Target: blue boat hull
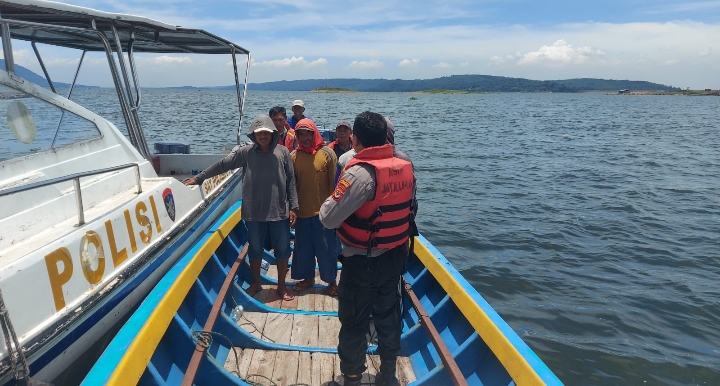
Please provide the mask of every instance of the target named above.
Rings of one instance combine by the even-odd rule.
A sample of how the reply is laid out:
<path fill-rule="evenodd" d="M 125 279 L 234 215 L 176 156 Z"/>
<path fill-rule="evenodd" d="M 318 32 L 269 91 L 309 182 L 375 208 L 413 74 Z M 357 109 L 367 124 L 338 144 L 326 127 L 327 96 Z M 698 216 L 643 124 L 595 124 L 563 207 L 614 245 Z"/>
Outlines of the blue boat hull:
<path fill-rule="evenodd" d="M 190 250 L 174 265 L 121 330 L 85 379 L 83 385 L 116 384 L 171 385 L 181 384 L 208 316 L 226 277 L 247 239 L 247 231 L 239 214 L 240 202 L 224 214 Z M 424 237 L 418 236 L 415 243 L 415 253 L 408 258 L 405 281 L 410 285 L 456 363 L 467 383 L 471 385 L 547 384 L 557 385 L 562 383 L 489 305 Z M 270 307 L 244 293 L 250 279 L 248 262 L 243 262 L 223 302 L 221 311 L 211 335 L 212 341 L 202 359 L 195 381 L 199 385 L 244 385 L 249 384 L 222 366 L 235 348 L 336 354 L 335 347 L 312 347 L 274 343 L 252 335 L 242 328 L 229 316 L 238 303 L 247 311 L 336 317 L 338 313 L 331 311 L 292 310 Z M 414 385 L 453 385 L 452 380 L 409 298 L 405 296 L 403 300 L 403 326 L 401 355 L 408 358 L 415 376 Z M 277 284 L 274 279 L 263 275 L 264 284 Z M 368 346 L 368 354 L 372 354 L 377 346 Z M 272 263 L 272 255 L 267 254 L 267 259 Z"/>

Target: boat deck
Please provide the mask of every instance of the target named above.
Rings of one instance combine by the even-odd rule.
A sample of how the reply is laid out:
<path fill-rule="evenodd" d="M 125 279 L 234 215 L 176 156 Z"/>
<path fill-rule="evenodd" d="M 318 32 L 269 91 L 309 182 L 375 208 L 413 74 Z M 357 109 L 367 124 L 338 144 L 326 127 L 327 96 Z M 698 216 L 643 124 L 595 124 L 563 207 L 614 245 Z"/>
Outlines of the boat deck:
<path fill-rule="evenodd" d="M 278 385 L 306 384 L 311 385 L 329 385 L 334 381 L 342 385 L 343 381 L 340 370 L 340 361 L 336 354 L 311 352 L 246 349 L 237 346 L 230 353 L 225 364 L 226 370 L 240 375 L 243 379 L 256 382 L 266 382 L 270 380 Z M 255 312 L 244 312 L 237 325 L 259 338 L 281 344 L 287 344 L 299 346 L 337 348 L 340 325 L 338 317 Z M 274 286 L 265 285 L 253 298 L 270 307 L 286 309 L 314 311 L 338 311 L 338 298 L 328 295 L 325 288 L 310 288 L 300 293 L 293 291 L 295 298 L 291 301 L 283 301 Z M 414 382 L 416 378 L 408 357 L 398 357 L 397 370 L 397 377 L 402 386 Z M 367 369 L 363 376 L 363 384 L 374 384 L 375 376 L 379 370 L 380 360 L 377 355 L 367 355 Z M 274 265 L 268 269 L 267 276 L 277 279 L 277 271 Z M 323 283 L 316 274 L 316 284 Z"/>

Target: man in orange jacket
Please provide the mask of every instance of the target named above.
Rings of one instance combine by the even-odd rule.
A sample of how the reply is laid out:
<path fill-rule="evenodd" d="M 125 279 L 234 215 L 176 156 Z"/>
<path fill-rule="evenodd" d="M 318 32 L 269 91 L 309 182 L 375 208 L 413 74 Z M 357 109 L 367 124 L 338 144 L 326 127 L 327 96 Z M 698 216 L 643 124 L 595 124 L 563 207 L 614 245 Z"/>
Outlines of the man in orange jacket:
<path fill-rule="evenodd" d="M 399 385 L 396 376 L 396 357 L 400 347 L 401 330 L 398 289 L 400 277 L 405 268 L 405 260 L 409 252 L 410 215 L 413 198 L 414 177 L 411 162 L 393 156 L 393 145 L 387 143 L 387 123 L 380 114 L 365 111 L 355 119 L 353 148 L 358 152 L 347 165 L 332 195 L 322 205 L 319 216 L 322 223 L 326 228 L 337 228 L 343 245 L 342 256 L 343 267 L 338 287 L 339 310 L 338 315 L 341 325 L 339 336 L 338 352 L 345 385 L 358 385 L 366 368 L 367 333 L 369 326 L 369 320 L 372 315 L 378 339 L 378 353 L 381 360 L 380 371 L 376 378 L 376 385 Z"/>

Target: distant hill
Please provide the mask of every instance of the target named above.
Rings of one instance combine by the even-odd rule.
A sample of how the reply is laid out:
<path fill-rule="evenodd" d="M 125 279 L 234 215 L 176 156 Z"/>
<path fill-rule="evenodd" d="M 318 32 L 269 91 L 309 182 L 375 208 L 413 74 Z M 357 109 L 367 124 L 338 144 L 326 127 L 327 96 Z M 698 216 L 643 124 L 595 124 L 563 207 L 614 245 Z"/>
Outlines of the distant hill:
<path fill-rule="evenodd" d="M 15 73 L 21 77 L 31 82 L 39 85 L 45 87 L 49 88 L 49 84 L 44 76 L 39 75 L 32 71 L 15 63 Z M 53 83 L 56 88 L 65 88 L 70 87 L 70 84 L 61 82 L 54 81 Z M 5 67 L 5 63 L 4 59 L 0 59 L 0 66 L 3 70 Z M 95 86 L 90 86 L 80 85 L 76 84 L 75 87 L 97 87 Z M 51 72 L 50 76 L 53 77 Z"/>
<path fill-rule="evenodd" d="M 679 89 L 665 85 L 643 81 L 595 79 L 591 78 L 540 81 L 527 79 L 482 75 L 454 75 L 450 76 L 432 79 L 405 80 L 369 79 L 315 79 L 258 83 L 249 83 L 248 90 L 280 91 L 309 91 L 321 88 L 341 88 L 359 91 L 372 92 L 414 92 L 438 89 L 477 92 L 573 92 L 596 91 L 616 91 L 622 89 L 626 89 L 642 91 L 670 91 Z M 234 89 L 233 85 L 218 88 L 227 88 Z"/>
<path fill-rule="evenodd" d="M 455 75 L 440 78 L 428 79 L 404 80 L 339 78 L 335 79 L 314 79 L 287 81 L 279 81 L 260 83 L 249 83 L 248 90 L 277 91 L 310 91 L 318 89 L 343 89 L 366 92 L 413 92 L 433 90 L 454 90 L 468 92 L 573 92 L 596 91 L 614 91 L 625 89 L 636 91 L 679 91 L 680 89 L 660 84 L 643 81 L 617 80 L 611 80 L 588 78 L 544 81 L 485 75 Z M 45 78 L 22 66 L 16 64 L 16 73 L 31 82 L 49 87 L 48 83 Z M 173 89 L 193 89 L 197 88 L 216 89 L 235 89 L 235 85 L 214 87 L 195 87 L 191 86 L 169 87 Z M 55 87 L 69 87 L 70 84 L 54 81 Z M 5 67 L 4 59 L 0 59 L 0 67 Z M 97 87 L 93 86 L 76 85 L 76 87 Z"/>

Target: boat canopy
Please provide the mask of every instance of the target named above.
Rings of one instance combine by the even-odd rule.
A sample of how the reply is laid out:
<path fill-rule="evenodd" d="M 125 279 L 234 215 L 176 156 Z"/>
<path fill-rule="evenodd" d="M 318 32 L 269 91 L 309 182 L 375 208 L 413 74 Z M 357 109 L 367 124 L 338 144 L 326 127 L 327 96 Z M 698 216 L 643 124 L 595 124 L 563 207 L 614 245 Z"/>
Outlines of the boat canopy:
<path fill-rule="evenodd" d="M 122 46 L 127 47 L 129 42 L 133 42 L 132 48 L 133 52 L 167 53 L 226 54 L 233 52 L 247 55 L 249 51 L 223 38 L 199 29 L 188 29 L 139 16 L 105 12 L 83 7 L 54 2 L 33 0 L 0 0 L 0 17 L 10 23 L 11 38 L 16 39 L 88 51 L 106 51 L 103 42 L 93 28 L 93 22 L 99 31 L 111 31 L 113 25 L 118 32 Z"/>
<path fill-rule="evenodd" d="M 69 99 L 86 52 L 102 52 L 106 53 L 131 143 L 135 146 L 143 157 L 150 160 L 152 155 L 147 145 L 138 114 L 141 102 L 141 92 L 133 56 L 135 52 L 163 54 L 173 53 L 184 54 L 228 54 L 232 56 L 239 112 L 237 143 L 241 143 L 240 139 L 250 60 L 249 51 L 229 41 L 202 30 L 184 28 L 138 16 L 105 12 L 83 7 L 43 0 L 0 0 L 0 32 L 6 72 L 15 73 L 11 43 L 13 39 L 30 42 L 52 91 L 57 93 L 35 43 L 68 48 L 83 51 L 75 78 L 70 88 Z M 241 91 L 237 66 L 236 54 L 247 55 L 244 86 Z"/>

